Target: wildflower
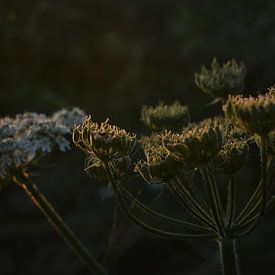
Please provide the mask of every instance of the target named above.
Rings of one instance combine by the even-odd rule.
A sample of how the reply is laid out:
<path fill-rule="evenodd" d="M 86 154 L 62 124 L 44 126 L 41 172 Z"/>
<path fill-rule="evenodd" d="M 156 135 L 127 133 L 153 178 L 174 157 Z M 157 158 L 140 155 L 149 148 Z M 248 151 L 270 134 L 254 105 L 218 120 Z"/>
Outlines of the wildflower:
<path fill-rule="evenodd" d="M 264 95 L 260 95 L 257 97 L 253 97 L 251 96 L 247 98 L 242 96 L 230 96 L 227 102 L 223 107 L 226 117 L 230 119 L 235 123 L 247 130 L 260 135 L 269 134 L 267 133 L 275 129 L 275 97 L 274 88 L 270 88 L 268 93 Z"/>
<path fill-rule="evenodd" d="M 73 133 L 73 140 L 77 147 L 78 147 L 84 151 L 89 155 L 97 158 L 102 161 L 110 161 L 113 159 L 117 159 L 133 153 L 134 148 L 136 144 L 136 136 L 125 131 L 125 130 L 113 125 L 110 125 L 108 118 L 104 123 L 93 123 L 90 116 L 85 119 L 82 125 L 75 127 Z"/>
<path fill-rule="evenodd" d="M 218 127 L 212 127 L 211 125 L 199 126 L 199 125 L 191 129 L 187 129 L 179 134 L 174 134 L 170 132 L 163 134 L 163 145 L 169 154 L 174 158 L 178 160 L 184 161 L 188 167 L 196 168 L 209 163 L 218 153 L 223 143 L 223 137 L 222 133 Z"/>
<path fill-rule="evenodd" d="M 110 125 L 108 119 L 102 123 L 93 123 L 90 116 L 84 120 L 83 124 L 75 127 L 73 133 L 73 141 L 77 147 L 84 151 L 87 155 L 87 161 L 85 165 L 85 171 L 93 178 L 103 181 L 107 179 L 106 168 L 110 169 L 111 173 L 118 179 L 124 178 L 128 173 L 132 165 L 132 158 L 135 150 L 136 142 L 136 136 L 125 131 L 125 130 L 113 125 Z M 108 164 L 108 167 L 105 165 Z"/>
<path fill-rule="evenodd" d="M 143 106 L 141 113 L 142 120 L 145 124 L 147 126 L 154 131 L 160 132 L 166 129 L 173 131 L 178 131 L 185 127 L 189 124 L 190 120 L 190 115 L 187 106 L 183 106 L 178 102 L 173 103 L 175 104 L 169 105 L 165 105 L 162 103 L 154 107 L 150 106 Z"/>
<path fill-rule="evenodd" d="M 56 121 L 63 125 L 64 125 L 69 128 L 73 128 L 73 126 L 77 125 L 83 122 L 85 118 L 86 115 L 85 114 L 80 108 L 76 107 L 75 107 L 71 110 L 63 109 L 55 113 L 54 113 L 52 117 L 53 121 Z"/>
<path fill-rule="evenodd" d="M 70 148 L 70 143 L 68 137 L 71 132 L 69 124 L 59 118 L 55 114 L 53 117 L 49 117 L 43 114 L 31 113 L 26 112 L 22 114 L 18 114 L 13 118 L 8 117 L 0 118 L 0 167 L 1 171 L 0 174 L 1 182 L 5 182 L 12 176 L 14 172 L 23 169 L 27 169 L 30 164 L 39 156 L 49 153 L 57 146 L 62 152 Z M 71 120 L 74 116 L 74 113 L 71 113 Z M 63 114 L 68 111 L 63 110 Z"/>
<path fill-rule="evenodd" d="M 136 164 L 135 168 L 135 172 L 140 173 L 145 180 L 149 183 L 164 183 L 171 180 L 175 175 L 179 173 L 183 166 L 181 162 L 172 158 L 162 146 L 153 146 L 145 150 L 146 160 L 141 160 Z"/>
<path fill-rule="evenodd" d="M 215 58 L 214 58 L 211 65 L 211 69 L 207 70 L 204 66 L 201 69 L 201 73 L 195 73 L 195 82 L 198 87 L 204 92 L 208 94 L 214 98 L 222 100 L 222 101 L 227 99 L 228 95 L 233 95 L 240 94 L 243 90 L 244 86 L 244 82 L 246 71 L 245 67 L 243 63 L 238 64 L 234 59 L 229 61 L 221 66 Z"/>
<path fill-rule="evenodd" d="M 247 141 L 241 140 L 234 139 L 230 140 L 227 140 L 227 141 L 223 146 L 218 155 L 215 159 L 214 161 L 218 166 L 220 168 L 227 174 L 233 174 L 237 172 L 246 162 L 248 158 L 249 147 L 248 146 Z"/>

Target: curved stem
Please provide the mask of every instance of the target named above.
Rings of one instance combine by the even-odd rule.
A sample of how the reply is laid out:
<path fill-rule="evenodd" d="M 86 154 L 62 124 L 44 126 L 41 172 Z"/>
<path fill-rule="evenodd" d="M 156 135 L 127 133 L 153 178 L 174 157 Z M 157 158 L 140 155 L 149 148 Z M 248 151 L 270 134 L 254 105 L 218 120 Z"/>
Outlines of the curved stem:
<path fill-rule="evenodd" d="M 92 273 L 99 275 L 108 275 L 108 274 L 95 258 L 91 254 L 83 244 L 79 240 L 73 232 L 56 212 L 52 206 L 45 197 L 39 190 L 37 186 L 33 183 L 29 181 L 25 181 L 24 184 L 14 177 L 13 179 L 17 186 L 19 186 L 33 202 L 43 214 L 59 234 L 69 245 L 75 253 L 88 268 Z"/>
<path fill-rule="evenodd" d="M 223 238 L 217 242 L 219 242 L 221 260 L 223 275 L 239 275 L 239 269 L 237 257 L 236 248 L 236 239 L 231 239 Z"/>
<path fill-rule="evenodd" d="M 203 216 L 190 205 L 190 203 L 186 197 L 182 193 L 178 188 L 176 188 L 174 184 L 170 182 L 168 182 L 167 185 L 172 193 L 178 200 L 184 208 L 188 210 L 192 215 L 192 216 L 203 224 L 208 227 L 215 232 L 216 232 L 215 226 L 213 225 L 212 221 L 210 221 Z"/>
<path fill-rule="evenodd" d="M 123 195 L 129 199 L 132 203 L 132 204 L 136 206 L 146 214 L 150 215 L 155 218 L 158 218 L 164 221 L 172 223 L 179 225 L 184 226 L 198 230 L 210 231 L 210 229 L 206 227 L 193 223 L 185 221 L 184 221 L 174 218 L 164 215 L 150 208 L 137 199 L 129 192 L 119 183 L 117 183 L 119 186 L 119 190 L 121 193 Z"/>
<path fill-rule="evenodd" d="M 261 177 L 260 186 L 261 194 L 260 192 L 261 198 L 261 203 L 259 211 L 255 216 L 250 219 L 255 221 L 254 222 L 250 224 L 248 228 L 243 232 L 238 234 L 237 236 L 242 237 L 248 234 L 258 225 L 265 213 L 269 204 L 268 203 L 268 192 L 267 171 L 267 159 L 268 157 L 267 152 L 266 137 L 264 136 L 260 136 L 260 149 L 261 169 Z M 242 223 L 239 223 L 238 226 L 242 228 Z M 250 215 L 253 213 L 249 213 Z"/>
<path fill-rule="evenodd" d="M 130 220 L 143 229 L 148 232 L 164 238 L 181 240 L 200 237 L 201 238 L 210 238 L 214 236 L 213 234 L 183 234 L 165 231 L 155 227 L 149 225 L 137 218 L 130 210 L 125 203 L 125 201 L 121 195 L 120 191 L 119 190 L 119 186 L 115 180 L 113 176 L 107 163 L 104 163 L 106 173 L 108 177 L 108 179 L 117 197 L 119 203 L 122 208 L 128 216 Z"/>
<path fill-rule="evenodd" d="M 177 182 L 177 187 L 179 188 L 181 192 L 184 196 L 184 200 L 185 198 L 195 210 L 203 216 L 206 220 L 211 221 L 211 219 L 210 214 L 206 212 L 205 208 L 203 208 L 203 207 L 188 190 L 176 175 L 175 180 L 176 184 Z"/>

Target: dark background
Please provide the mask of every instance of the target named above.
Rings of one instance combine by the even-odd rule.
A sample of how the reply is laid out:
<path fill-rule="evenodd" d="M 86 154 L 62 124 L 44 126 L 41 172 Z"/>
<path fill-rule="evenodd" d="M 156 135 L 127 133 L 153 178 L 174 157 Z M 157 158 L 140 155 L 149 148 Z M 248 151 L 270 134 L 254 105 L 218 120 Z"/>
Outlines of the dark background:
<path fill-rule="evenodd" d="M 143 104 L 154 104 L 161 100 L 170 104 L 176 99 L 189 105 L 193 122 L 220 112 L 220 106 L 205 106 L 212 100 L 196 88 L 193 80 L 194 72 L 198 72 L 202 64 L 209 65 L 214 56 L 223 61 L 234 58 L 245 63 L 248 71 L 245 88 L 246 94 L 255 94 L 275 84 L 275 1 L 223 1 L 211 0 L 207 1 L 145 0 L 134 1 L 88 0 L 62 0 L 10 1 L 0 0 L 0 115 L 4 116 L 26 111 L 44 112 L 49 114 L 63 107 L 79 106 L 99 122 L 109 116 L 113 123 L 139 133 L 145 130 L 140 121 L 140 109 Z M 75 150 L 65 153 L 56 152 L 44 160 L 40 176 L 35 179 L 42 190 L 67 222 L 113 275 L 135 275 L 220 274 L 217 245 L 212 241 L 198 240 L 179 242 L 157 239 L 144 233 L 131 224 L 121 212 L 118 216 L 118 220 L 114 243 L 107 249 L 112 227 L 115 204 L 112 192 L 108 187 L 92 182 L 83 171 L 83 154 Z M 89 274 L 86 270 L 21 191 L 12 186 L 0 192 L 0 274 L 6 275 L 19 274 Z M 243 274 L 275 274 L 275 237 L 274 208 L 264 222 L 249 236 L 240 241 L 239 250 Z M 139 185 L 132 187 L 137 191 L 141 187 L 148 202 L 152 201 L 167 212 L 173 213 L 174 203 L 170 195 L 158 188 L 147 187 L 140 178 Z M 253 157 L 241 175 L 240 196 L 257 181 L 258 158 Z"/>

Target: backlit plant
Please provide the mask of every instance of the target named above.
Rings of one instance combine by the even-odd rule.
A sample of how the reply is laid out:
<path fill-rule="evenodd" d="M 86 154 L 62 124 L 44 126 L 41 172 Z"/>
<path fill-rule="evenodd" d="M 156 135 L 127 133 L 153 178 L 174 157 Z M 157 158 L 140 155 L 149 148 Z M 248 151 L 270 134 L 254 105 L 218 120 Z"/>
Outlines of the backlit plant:
<path fill-rule="evenodd" d="M 188 107 L 176 102 L 171 105 L 159 104 L 153 107 L 149 106 L 142 107 L 141 116 L 143 123 L 152 130 L 151 135 L 138 137 L 134 134 L 109 123 L 109 119 L 99 124 L 92 120 L 91 116 L 85 117 L 83 112 L 77 108 L 70 111 L 62 110 L 50 117 L 41 114 L 27 113 L 11 118 L 7 117 L 0 119 L 0 188 L 13 183 L 20 187 L 31 199 L 55 228 L 65 239 L 94 274 L 108 274 L 80 242 L 56 212 L 38 188 L 31 180 L 31 171 L 40 158 L 49 153 L 56 147 L 63 151 L 69 149 L 70 144 L 68 137 L 71 133 L 74 144 L 86 154 L 85 169 L 93 181 L 99 181 L 109 184 L 113 189 L 119 204 L 131 221 L 149 233 L 164 238 L 187 240 L 197 238 L 206 238 L 216 240 L 220 249 L 222 272 L 226 275 L 240 274 L 239 263 L 236 252 L 237 240 L 251 233 L 262 220 L 273 202 L 272 187 L 274 180 L 275 130 L 275 89 L 271 88 L 263 95 L 244 97 L 242 93 L 244 86 L 245 69 L 244 65 L 233 60 L 221 65 L 214 58 L 210 71 L 203 67 L 201 73 L 195 75 L 195 82 L 200 89 L 223 103 L 224 116 L 209 118 L 199 122 L 191 122 Z M 126 181 L 133 175 L 138 175 L 150 185 L 155 184 L 162 185 L 169 190 L 178 203 L 183 215 L 179 218 L 172 215 L 166 215 L 147 205 L 126 189 Z M 259 151 L 261 176 L 255 189 L 247 201 L 243 201 L 238 192 L 239 172 L 251 156 L 250 151 L 257 146 Z M 138 215 L 136 210 L 144 215 Z M 148 222 L 148 216 L 153 219 Z"/>
<path fill-rule="evenodd" d="M 108 121 L 98 124 L 88 117 L 82 125 L 75 128 L 73 141 L 87 154 L 85 169 L 94 179 L 108 182 L 112 186 L 121 207 L 132 221 L 146 231 L 159 237 L 183 240 L 194 238 L 209 238 L 217 241 L 220 248 L 222 270 L 223 274 L 229 275 L 240 274 L 239 263 L 236 252 L 236 247 L 238 239 L 247 235 L 256 227 L 263 218 L 272 203 L 273 166 L 275 121 L 275 105 L 274 88 L 270 89 L 266 94 L 247 98 L 241 95 L 244 85 L 244 79 L 246 71 L 244 65 L 233 60 L 221 65 L 214 58 L 210 71 L 203 67 L 201 73 L 195 75 L 196 84 L 203 91 L 224 103 L 223 109 L 226 117 L 217 117 L 206 119 L 197 123 L 190 123 L 189 118 L 188 108 L 177 103 L 170 105 L 161 104 L 155 107 L 142 107 L 142 120 L 154 133 L 149 136 L 143 136 L 138 140 L 135 135 L 110 125 Z M 190 215 L 190 219 L 173 217 L 169 215 L 165 215 L 148 206 L 129 192 L 125 186 L 125 179 L 131 176 L 132 169 L 142 177 L 148 184 L 164 184 L 180 204 Z M 246 163 L 249 158 L 250 147 L 254 142 L 259 148 L 260 156 L 261 176 L 257 185 L 247 202 L 241 200 L 238 194 L 238 173 Z M 136 147 L 142 148 L 144 157 L 135 162 L 133 153 Z M 152 223 L 144 221 L 145 216 L 153 216 Z M 146 215 L 142 217 L 138 216 L 133 206 Z M 178 226 L 178 230 L 167 230 L 168 225 Z M 162 221 L 160 225 L 154 226 L 154 220 Z M 114 145 L 113 139 L 117 139 L 118 147 Z M 122 158 L 121 166 L 116 162 Z M 217 175 L 222 175 L 223 183 Z M 197 181 L 199 175 L 201 181 Z"/>

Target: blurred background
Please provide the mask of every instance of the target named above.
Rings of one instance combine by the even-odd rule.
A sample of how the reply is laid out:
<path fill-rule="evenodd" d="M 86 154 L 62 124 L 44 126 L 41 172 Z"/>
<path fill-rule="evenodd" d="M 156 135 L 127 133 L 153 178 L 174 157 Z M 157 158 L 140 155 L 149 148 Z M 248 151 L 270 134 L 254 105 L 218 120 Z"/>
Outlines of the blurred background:
<path fill-rule="evenodd" d="M 233 58 L 246 64 L 247 74 L 245 89 L 246 94 L 255 94 L 275 84 L 275 2 L 254 0 L 230 1 L 211 0 L 207 1 L 147 0 L 132 1 L 90 0 L 67 1 L 33 0 L 1 0 L 0 5 L 0 115 L 5 116 L 27 111 L 43 112 L 49 114 L 61 108 L 79 106 L 95 119 L 101 121 L 109 117 L 112 123 L 139 133 L 146 131 L 140 121 L 140 109 L 143 104 L 155 104 L 160 101 L 171 103 L 176 99 L 189 106 L 193 122 L 220 112 L 220 105 L 207 106 L 211 100 L 194 85 L 194 72 L 198 72 L 203 64 L 209 66 L 214 56 L 221 62 Z M 74 149 L 64 154 L 57 152 L 44 160 L 39 177 L 35 178 L 40 187 L 58 211 L 97 257 L 113 275 L 135 275 L 220 274 L 217 246 L 214 242 L 205 240 L 179 242 L 157 239 L 144 233 L 129 222 L 123 213 L 118 211 L 116 229 L 112 232 L 115 200 L 109 187 L 92 182 L 83 171 L 84 154 Z M 26 197 L 14 186 L 0 191 L 0 229 L 0 274 L 7 275 L 20 274 L 88 274 L 87 271 Z M 243 274 L 275 274 L 275 223 L 274 207 L 264 221 L 252 234 L 240 241 L 239 250 Z M 175 209 L 173 200 L 165 191 L 148 187 L 139 179 L 139 185 L 145 193 L 142 197 L 170 213 Z M 240 190 L 248 191 L 257 179 L 258 160 L 255 156 L 245 169 L 250 174 L 240 185 Z M 134 186 L 134 193 L 140 188 Z"/>

